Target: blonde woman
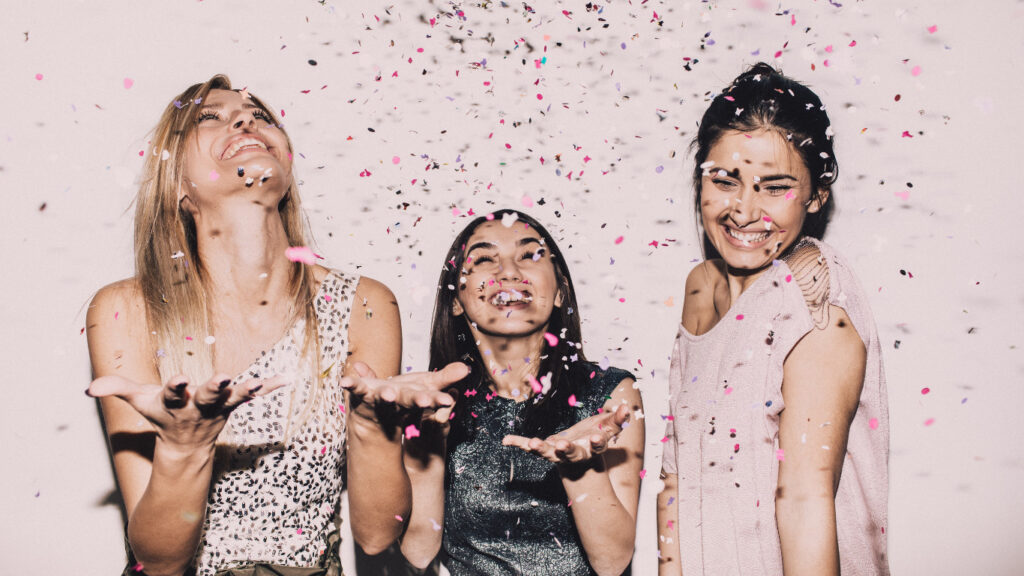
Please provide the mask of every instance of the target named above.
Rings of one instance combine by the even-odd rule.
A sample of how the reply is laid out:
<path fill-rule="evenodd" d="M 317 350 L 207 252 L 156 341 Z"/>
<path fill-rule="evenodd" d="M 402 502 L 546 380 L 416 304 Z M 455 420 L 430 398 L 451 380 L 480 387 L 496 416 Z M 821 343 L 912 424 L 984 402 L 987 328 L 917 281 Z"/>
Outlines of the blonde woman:
<path fill-rule="evenodd" d="M 399 311 L 393 295 L 382 283 L 313 265 L 305 240 L 289 140 L 270 108 L 245 90 L 232 90 L 228 78 L 219 75 L 190 87 L 167 106 L 155 132 L 136 203 L 135 232 L 136 276 L 100 289 L 89 308 L 87 325 L 94 380 L 87 392 L 101 403 L 115 469 L 128 520 L 126 533 L 130 556 L 126 574 L 171 575 L 253 574 L 265 567 L 294 569 L 287 574 L 340 574 L 336 521 L 346 456 L 354 537 L 370 554 L 385 548 L 398 536 L 409 510 L 409 482 L 403 468 L 398 417 L 403 407 L 448 405 L 452 399 L 436 390 L 465 375 L 465 367 L 378 380 L 398 373 L 401 350 Z"/>

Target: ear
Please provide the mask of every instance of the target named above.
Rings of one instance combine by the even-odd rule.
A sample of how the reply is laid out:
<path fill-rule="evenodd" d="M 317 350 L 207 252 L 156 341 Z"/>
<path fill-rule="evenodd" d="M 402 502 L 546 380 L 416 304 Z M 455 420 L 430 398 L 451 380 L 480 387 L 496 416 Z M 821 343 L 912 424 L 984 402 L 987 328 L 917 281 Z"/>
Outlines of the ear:
<path fill-rule="evenodd" d="M 185 178 L 178 189 L 177 198 L 177 204 L 179 211 L 183 210 L 194 217 L 199 211 L 198 206 L 188 194 L 189 189 L 196 187 L 192 182 Z"/>
<path fill-rule="evenodd" d="M 564 301 L 563 294 L 563 289 L 560 287 L 557 291 L 554 300 L 554 307 L 561 307 Z"/>
<path fill-rule="evenodd" d="M 453 301 L 452 310 L 454 316 L 459 316 L 464 313 L 464 309 L 457 298 Z"/>
<path fill-rule="evenodd" d="M 817 213 L 827 202 L 830 196 L 830 187 L 823 187 L 818 189 L 818 194 L 810 200 L 807 211 L 810 213 Z"/>

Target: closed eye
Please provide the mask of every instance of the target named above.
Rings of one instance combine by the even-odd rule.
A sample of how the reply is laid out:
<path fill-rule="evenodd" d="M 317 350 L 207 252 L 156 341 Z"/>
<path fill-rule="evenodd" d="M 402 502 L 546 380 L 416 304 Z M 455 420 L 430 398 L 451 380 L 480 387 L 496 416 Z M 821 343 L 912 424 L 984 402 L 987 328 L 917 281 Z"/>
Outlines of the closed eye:
<path fill-rule="evenodd" d="M 204 111 L 199 114 L 197 121 L 197 123 L 201 123 L 206 120 L 221 120 L 218 114 L 214 112 L 208 111 Z"/>
<path fill-rule="evenodd" d="M 252 114 L 254 118 L 262 120 L 268 123 L 274 123 L 269 113 L 262 109 L 256 108 L 258 109 L 254 109 Z"/>

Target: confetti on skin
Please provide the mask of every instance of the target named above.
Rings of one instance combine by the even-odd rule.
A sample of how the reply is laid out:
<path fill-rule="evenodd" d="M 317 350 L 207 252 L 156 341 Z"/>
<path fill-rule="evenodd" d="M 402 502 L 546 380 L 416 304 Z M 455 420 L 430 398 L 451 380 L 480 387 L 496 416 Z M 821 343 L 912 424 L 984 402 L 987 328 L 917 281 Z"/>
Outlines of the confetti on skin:
<path fill-rule="evenodd" d="M 432 525 L 432 529 L 436 532 L 441 530 L 442 529 L 442 525 L 438 523 L 435 519 L 431 518 L 430 519 Z"/>
<path fill-rule="evenodd" d="M 216 170 L 212 170 L 209 175 L 210 182 L 211 181 L 215 181 L 219 179 L 220 175 Z"/>
<path fill-rule="evenodd" d="M 207 345 L 211 345 L 215 343 L 216 339 L 214 336 L 210 335 L 204 339 L 204 341 Z"/>
<path fill-rule="evenodd" d="M 135 564 L 132 568 L 133 571 L 139 573 L 143 572 L 144 568 L 143 564 L 140 562 Z"/>
<path fill-rule="evenodd" d="M 311 264 L 315 263 L 316 256 L 310 248 L 305 246 L 294 246 L 286 249 L 285 254 L 287 259 L 292 262 L 300 262 L 306 264 Z"/>
<path fill-rule="evenodd" d="M 576 406 L 577 402 L 576 396 L 574 394 L 569 396 L 568 401 L 569 406 L 574 407 Z"/>
<path fill-rule="evenodd" d="M 393 517 L 399 522 L 404 522 L 403 518 L 401 515 L 397 515 L 397 514 Z"/>
<path fill-rule="evenodd" d="M 408 424 L 405 429 L 405 438 L 415 438 L 420 436 L 420 432 L 418 428 L 412 424 Z"/>

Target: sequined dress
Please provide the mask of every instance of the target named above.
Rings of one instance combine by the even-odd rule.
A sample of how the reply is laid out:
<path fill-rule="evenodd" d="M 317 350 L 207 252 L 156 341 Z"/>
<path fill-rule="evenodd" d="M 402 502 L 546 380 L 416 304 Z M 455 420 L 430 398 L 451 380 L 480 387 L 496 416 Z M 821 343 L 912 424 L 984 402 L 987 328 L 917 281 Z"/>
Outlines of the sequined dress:
<path fill-rule="evenodd" d="M 314 383 L 316 364 L 302 358 L 305 321 L 300 318 L 283 338 L 234 379 L 238 382 L 279 375 L 291 382 L 287 386 L 242 405 L 232 413 L 218 441 L 205 523 L 195 562 L 197 576 L 210 576 L 220 569 L 260 562 L 290 566 L 316 566 L 329 547 L 328 537 L 335 541 L 336 519 L 339 508 L 346 437 L 342 390 L 338 384 L 347 352 L 349 315 L 358 278 L 331 270 L 321 284 L 314 300 L 320 340 L 320 369 L 328 372 L 321 396 L 314 403 L 303 424 L 288 431 L 289 411 L 299 412 Z"/>
<path fill-rule="evenodd" d="M 581 544 L 561 478 L 555 464 L 517 448 L 501 446 L 504 435 L 517 433 L 517 422 L 526 403 L 498 396 L 471 396 L 465 410 L 467 427 L 461 431 L 456 426 L 449 437 L 445 484 L 444 561 L 452 576 L 487 575 L 565 576 L 594 574 Z M 614 368 L 603 371 L 593 364 L 594 378 L 578 399 L 574 423 L 596 414 L 622 379 L 633 377 L 628 372 Z"/>
<path fill-rule="evenodd" d="M 751 284 L 708 332 L 695 336 L 680 326 L 671 363 L 669 404 L 671 416 L 665 437 L 663 471 L 678 475 L 678 517 L 675 531 L 684 575 L 782 576 L 782 555 L 775 514 L 775 503 L 780 458 L 779 422 L 785 406 L 782 391 L 784 360 L 804 335 L 827 324 L 829 305 L 844 309 L 863 342 L 867 356 L 860 402 L 849 431 L 847 451 L 835 502 L 841 574 L 885 576 L 889 574 L 886 539 L 887 515 L 889 422 L 886 387 L 877 332 L 866 297 L 845 259 L 821 241 L 806 239 Z"/>

